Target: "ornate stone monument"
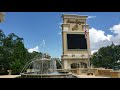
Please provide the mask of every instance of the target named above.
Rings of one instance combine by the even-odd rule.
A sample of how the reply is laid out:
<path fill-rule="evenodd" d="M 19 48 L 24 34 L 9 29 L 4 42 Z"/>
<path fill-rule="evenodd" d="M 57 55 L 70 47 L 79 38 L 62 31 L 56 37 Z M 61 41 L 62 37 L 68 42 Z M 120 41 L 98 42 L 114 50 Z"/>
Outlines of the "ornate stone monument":
<path fill-rule="evenodd" d="M 0 22 L 3 22 L 4 20 L 4 16 L 5 16 L 4 12 L 0 12 Z"/>
<path fill-rule="evenodd" d="M 89 32 L 89 25 L 86 24 L 86 20 L 88 16 L 84 16 L 64 14 L 62 16 L 63 21 L 62 28 L 62 40 L 63 52 L 61 57 L 63 62 L 64 69 L 68 69 L 74 67 L 74 69 L 76 64 L 76 68 L 87 68 L 90 64 L 89 60 L 89 56 L 91 55 L 90 45 Z"/>

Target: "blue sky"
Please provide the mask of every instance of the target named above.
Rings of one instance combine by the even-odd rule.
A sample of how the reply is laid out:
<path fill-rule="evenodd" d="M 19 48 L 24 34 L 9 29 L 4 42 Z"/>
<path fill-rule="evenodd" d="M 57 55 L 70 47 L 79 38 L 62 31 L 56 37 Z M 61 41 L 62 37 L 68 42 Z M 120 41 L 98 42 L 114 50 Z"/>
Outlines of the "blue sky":
<path fill-rule="evenodd" d="M 60 25 L 62 21 L 61 15 L 64 13 L 67 14 L 74 14 L 83 15 L 87 15 L 90 17 L 87 19 L 87 23 L 90 25 L 90 29 L 91 47 L 92 51 L 96 51 L 97 50 L 101 47 L 107 45 L 108 45 L 113 41 L 117 44 L 119 44 L 118 39 L 120 35 L 119 30 L 120 29 L 119 25 L 120 21 L 120 13 L 118 12 L 6 12 L 5 15 L 5 21 L 1 23 L 0 24 L 0 29 L 2 29 L 3 30 L 5 34 L 14 33 L 19 36 L 23 38 L 24 38 L 24 43 L 26 48 L 29 49 L 36 49 L 39 51 L 48 53 L 53 57 L 60 57 L 62 53 L 62 38 L 60 33 L 61 31 Z M 98 47 L 97 45 L 102 41 L 104 43 Z M 96 34 L 96 37 L 94 36 L 92 36 L 92 34 Z M 99 38 L 96 38 L 97 36 Z"/>

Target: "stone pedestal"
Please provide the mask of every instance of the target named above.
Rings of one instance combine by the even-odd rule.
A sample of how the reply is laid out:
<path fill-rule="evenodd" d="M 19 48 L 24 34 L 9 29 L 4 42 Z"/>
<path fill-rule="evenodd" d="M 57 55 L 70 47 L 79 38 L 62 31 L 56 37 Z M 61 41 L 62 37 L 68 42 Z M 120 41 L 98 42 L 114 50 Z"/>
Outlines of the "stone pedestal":
<path fill-rule="evenodd" d="M 95 69 L 95 74 L 94 72 L 95 76 L 98 76 L 99 75 L 98 70 L 99 69 Z"/>
<path fill-rule="evenodd" d="M 77 70 L 77 75 L 80 75 L 81 73 L 81 69 L 79 68 L 75 69 Z"/>

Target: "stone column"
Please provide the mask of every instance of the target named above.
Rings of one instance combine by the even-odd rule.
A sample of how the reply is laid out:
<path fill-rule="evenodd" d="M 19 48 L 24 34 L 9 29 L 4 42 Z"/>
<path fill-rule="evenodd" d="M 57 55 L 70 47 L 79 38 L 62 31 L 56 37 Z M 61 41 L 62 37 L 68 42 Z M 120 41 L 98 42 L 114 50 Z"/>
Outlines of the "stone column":
<path fill-rule="evenodd" d="M 67 65 L 68 67 L 68 63 L 67 60 L 64 60 L 64 69 L 68 69 Z"/>

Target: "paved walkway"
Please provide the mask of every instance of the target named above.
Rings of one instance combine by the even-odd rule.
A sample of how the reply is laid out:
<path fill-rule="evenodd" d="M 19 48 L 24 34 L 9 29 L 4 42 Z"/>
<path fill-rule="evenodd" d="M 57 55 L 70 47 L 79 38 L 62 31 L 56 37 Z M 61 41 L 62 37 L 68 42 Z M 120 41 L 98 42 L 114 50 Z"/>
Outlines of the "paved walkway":
<path fill-rule="evenodd" d="M 78 77 L 79 78 L 111 78 L 109 77 L 98 76 L 92 75 L 79 75 L 73 74 L 73 75 Z M 0 78 L 16 78 L 22 75 L 0 75 Z"/>
<path fill-rule="evenodd" d="M 109 77 L 101 76 L 89 75 L 80 75 L 72 74 L 78 77 L 79 78 L 111 78 Z"/>
<path fill-rule="evenodd" d="M 0 75 L 0 78 L 16 78 L 22 75 Z"/>

